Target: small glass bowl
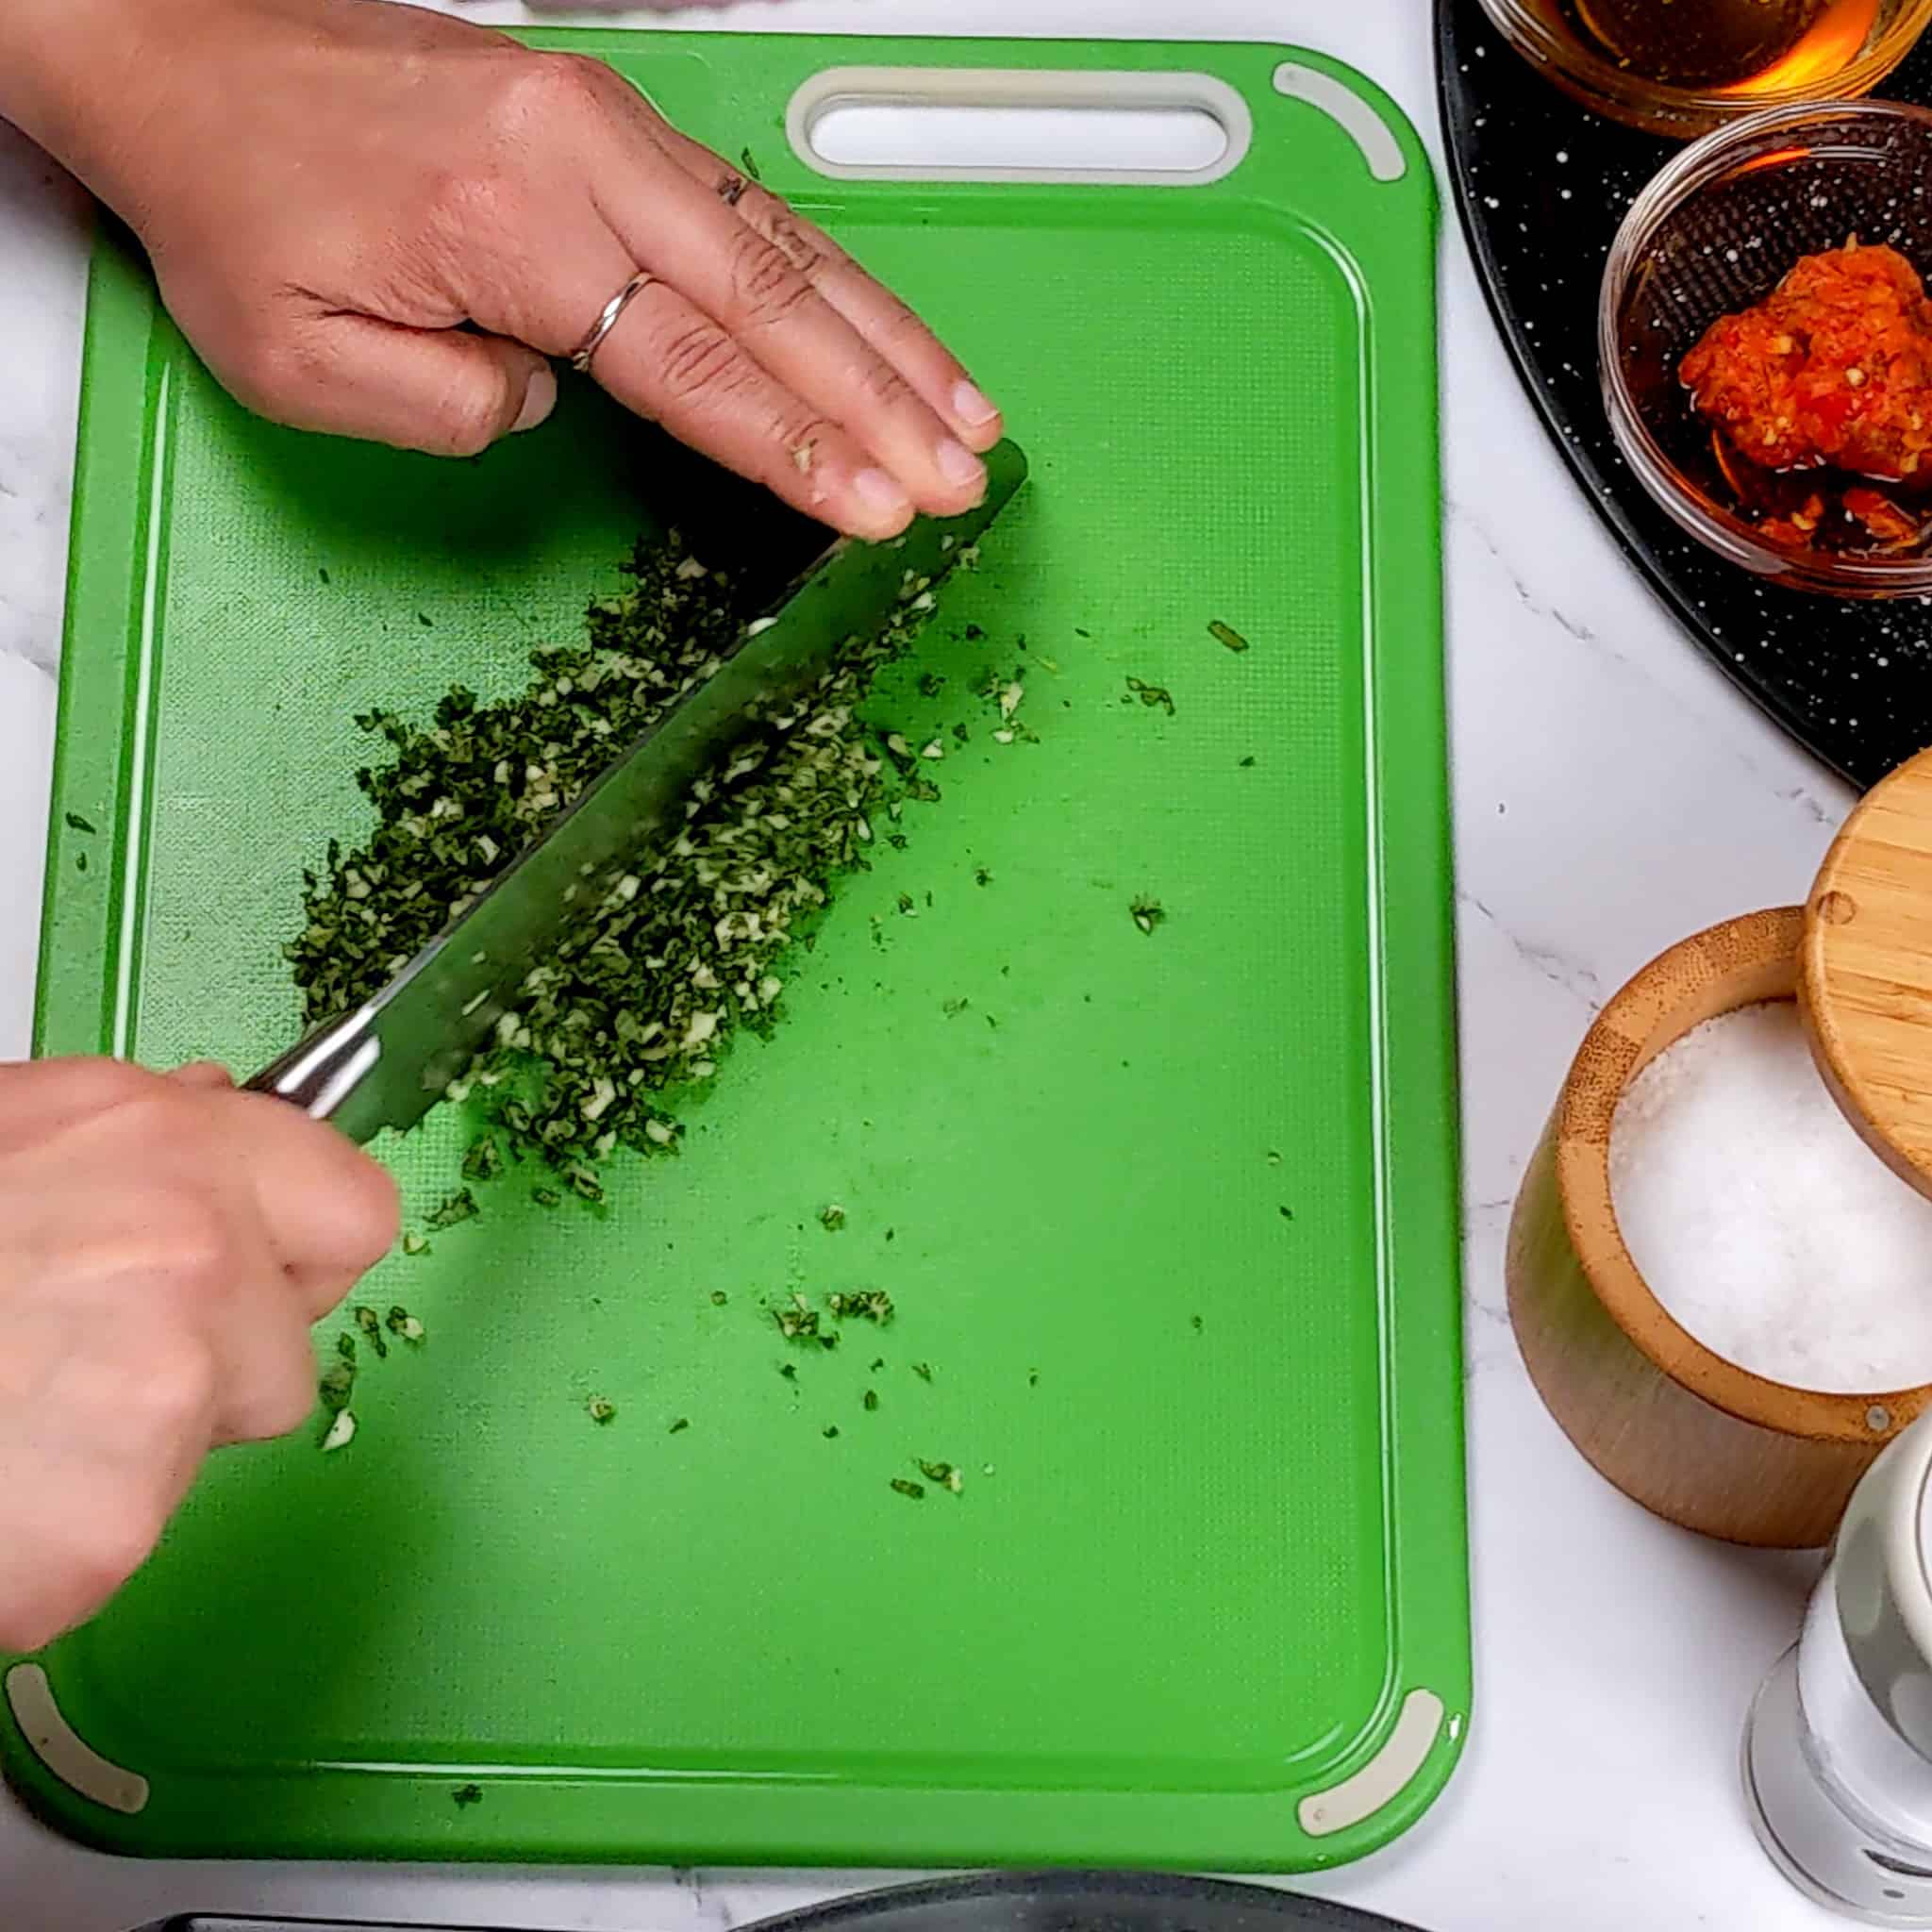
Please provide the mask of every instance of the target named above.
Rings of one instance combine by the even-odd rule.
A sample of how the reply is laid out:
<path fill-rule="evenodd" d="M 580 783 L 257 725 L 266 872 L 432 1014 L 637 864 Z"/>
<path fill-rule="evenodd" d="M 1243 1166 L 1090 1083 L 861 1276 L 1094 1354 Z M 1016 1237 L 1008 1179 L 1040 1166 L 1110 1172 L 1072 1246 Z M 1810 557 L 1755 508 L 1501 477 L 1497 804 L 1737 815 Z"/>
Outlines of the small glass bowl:
<path fill-rule="evenodd" d="M 1667 137 L 1689 138 L 1735 123 L 1759 110 L 1829 98 L 1853 98 L 1869 92 L 1899 64 L 1932 21 L 1932 0 L 1878 0 L 1857 39 L 1823 25 L 1817 44 L 1801 47 L 1779 65 L 1786 71 L 1724 89 L 1680 88 L 1641 76 L 1592 50 L 1561 22 L 1546 0 L 1481 0 L 1484 10 L 1500 35 L 1550 80 L 1597 114 Z M 1703 0 L 1680 0 L 1694 7 Z"/>
<path fill-rule="evenodd" d="M 1604 402 L 1620 453 L 1653 498 L 1690 535 L 1741 567 L 1791 587 L 1857 598 L 1932 593 L 1932 555 L 1840 554 L 1783 547 L 1728 507 L 1733 497 L 1677 373 L 1682 359 L 1715 320 L 1761 301 L 1803 256 L 1843 246 L 1850 236 L 1896 248 L 1924 275 L 1932 271 L 1932 111 L 1894 103 L 1850 101 L 1767 110 L 1697 141 L 1662 170 L 1632 203 L 1608 254 L 1599 303 L 1598 351 Z"/>

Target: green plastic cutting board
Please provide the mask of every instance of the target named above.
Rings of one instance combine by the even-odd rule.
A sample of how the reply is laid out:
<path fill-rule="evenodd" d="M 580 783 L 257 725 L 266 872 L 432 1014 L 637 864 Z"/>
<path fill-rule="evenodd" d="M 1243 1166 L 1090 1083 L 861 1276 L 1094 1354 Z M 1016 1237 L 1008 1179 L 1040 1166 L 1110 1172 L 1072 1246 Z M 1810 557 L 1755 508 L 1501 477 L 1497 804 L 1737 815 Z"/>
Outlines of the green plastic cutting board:
<path fill-rule="evenodd" d="M 41 1812 L 89 1842 L 137 1853 L 912 1864 L 1047 1860 L 1298 1871 L 1362 1854 L 1413 1821 L 1450 1774 L 1470 1702 L 1458 1356 L 1451 919 L 1441 665 L 1430 180 L 1420 143 L 1379 92 L 1318 58 L 1250 46 L 921 42 L 557 33 L 622 67 L 675 120 L 759 169 L 931 316 L 1006 408 L 1033 475 L 874 710 L 914 741 L 942 735 L 941 802 L 908 808 L 908 843 L 850 882 L 791 982 L 785 1024 L 729 1058 L 678 1159 L 618 1165 L 608 1216 L 532 1207 L 525 1179 L 482 1190 L 483 1217 L 380 1269 L 365 1299 L 420 1313 L 429 1341 L 363 1370 L 356 1442 L 325 1457 L 315 1434 L 216 1457 L 156 1559 L 93 1624 L 7 1675 L 8 1769 Z M 528 646 L 568 637 L 640 525 L 635 427 L 577 384 L 550 425 L 471 463 L 441 463 L 268 428 L 221 395 L 111 242 L 92 276 L 39 1034 L 41 1050 L 261 1064 L 293 1036 L 299 1008 L 278 955 L 325 841 L 365 825 L 353 713 L 519 686 Z M 1247 151 L 1200 183 L 831 179 L 789 145 L 787 103 L 825 69 L 879 64 L 1071 75 L 1195 78 Z M 764 1309 L 775 1297 L 883 1286 L 898 1319 L 827 1356 L 791 1355 Z M 448 1109 L 386 1153 L 417 1217 L 453 1184 L 464 1124 Z M 1035 742 L 998 745 L 979 681 L 1019 666 Z M 920 1457 L 960 1465 L 964 1493 L 895 1494 Z M 1170 691 L 1174 712 L 1133 700 L 1130 676 Z M 1144 892 L 1168 917 L 1144 934 L 1128 908 Z"/>

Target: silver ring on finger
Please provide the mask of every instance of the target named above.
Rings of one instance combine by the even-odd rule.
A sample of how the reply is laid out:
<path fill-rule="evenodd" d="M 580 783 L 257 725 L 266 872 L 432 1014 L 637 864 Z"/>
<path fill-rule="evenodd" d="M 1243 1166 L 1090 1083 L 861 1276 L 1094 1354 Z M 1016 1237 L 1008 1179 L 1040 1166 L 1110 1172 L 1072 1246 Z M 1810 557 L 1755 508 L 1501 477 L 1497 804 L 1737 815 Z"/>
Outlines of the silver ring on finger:
<path fill-rule="evenodd" d="M 594 324 L 569 358 L 570 367 L 578 374 L 588 373 L 593 358 L 633 298 L 658 278 L 647 271 L 638 270 L 605 305 Z"/>

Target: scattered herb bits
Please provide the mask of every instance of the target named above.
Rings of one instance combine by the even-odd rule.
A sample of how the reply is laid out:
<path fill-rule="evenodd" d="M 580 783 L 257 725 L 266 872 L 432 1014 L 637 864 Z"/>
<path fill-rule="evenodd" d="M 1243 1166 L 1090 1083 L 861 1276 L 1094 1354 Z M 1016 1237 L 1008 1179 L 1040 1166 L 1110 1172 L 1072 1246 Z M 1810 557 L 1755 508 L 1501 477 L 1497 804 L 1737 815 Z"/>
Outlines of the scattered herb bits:
<path fill-rule="evenodd" d="M 724 1307 L 728 1302 L 728 1293 L 721 1290 L 712 1291 L 709 1298 L 713 1307 Z"/>
<path fill-rule="evenodd" d="M 926 1362 L 921 1361 L 912 1363 L 912 1372 L 922 1380 L 928 1383 L 933 1382 L 933 1370 L 931 1365 Z"/>
<path fill-rule="evenodd" d="M 447 1197 L 426 1218 L 426 1225 L 435 1230 L 447 1229 L 477 1216 L 481 1210 L 471 1190 L 467 1186 Z"/>
<path fill-rule="evenodd" d="M 1244 653 L 1250 648 L 1248 641 L 1231 626 L 1221 621 L 1216 620 L 1208 622 L 1208 632 L 1230 652 Z"/>
<path fill-rule="evenodd" d="M 835 1232 L 843 1228 L 847 1219 L 845 1208 L 837 1204 L 832 1204 L 825 1207 L 819 1215 L 820 1224 L 827 1232 Z"/>
<path fill-rule="evenodd" d="M 674 1436 L 690 1428 L 690 1422 L 688 1417 L 679 1417 L 672 1422 L 667 1433 Z"/>
<path fill-rule="evenodd" d="M 829 1308 L 837 1320 L 865 1319 L 882 1326 L 891 1322 L 894 1312 L 894 1303 L 885 1291 L 869 1289 L 834 1292 L 826 1298 Z"/>
<path fill-rule="evenodd" d="M 1175 715 L 1175 707 L 1171 693 L 1166 688 L 1144 682 L 1138 677 L 1128 676 L 1125 681 L 1131 697 L 1138 697 L 1142 707 L 1163 708 L 1170 717 Z"/>
<path fill-rule="evenodd" d="M 587 1412 L 593 1424 L 602 1426 L 609 1424 L 615 1418 L 617 1413 L 616 1406 L 605 1396 L 593 1395 L 586 1404 Z"/>
<path fill-rule="evenodd" d="M 909 1499 L 918 1500 L 923 1499 L 925 1493 L 924 1488 L 921 1483 L 906 1478 L 892 1478 L 889 1487 L 895 1492 Z"/>
<path fill-rule="evenodd" d="M 70 810 L 64 813 L 64 822 L 70 829 L 88 835 L 96 835 L 96 827 L 86 818 L 77 812 Z"/>
<path fill-rule="evenodd" d="M 378 1358 L 386 1358 L 389 1351 L 380 1318 L 374 1307 L 358 1306 L 353 1309 L 353 1317 L 358 1328 L 370 1343 Z"/>
<path fill-rule="evenodd" d="M 1142 934 L 1150 935 L 1166 921 L 1168 915 L 1160 901 L 1142 895 L 1131 901 L 1130 913 L 1134 924 Z"/>
<path fill-rule="evenodd" d="M 402 1252 L 405 1257 L 415 1257 L 429 1254 L 431 1245 L 425 1237 L 418 1233 L 410 1232 L 404 1234 L 401 1244 Z"/>
<path fill-rule="evenodd" d="M 452 1793 L 453 1801 L 459 1809 L 469 1807 L 481 1803 L 484 1795 L 480 1787 L 473 1782 L 455 1788 Z"/>
<path fill-rule="evenodd" d="M 879 1398 L 876 1390 L 867 1389 L 864 1392 L 862 1400 L 862 1407 L 868 1412 L 876 1411 L 879 1407 Z"/>
<path fill-rule="evenodd" d="M 344 1448 L 353 1441 L 358 1429 L 357 1418 L 351 1409 L 343 1407 L 335 1414 L 321 1441 L 321 1450 L 325 1453 L 331 1453 Z"/>
<path fill-rule="evenodd" d="M 402 1305 L 393 1305 L 385 1319 L 385 1325 L 391 1333 L 408 1343 L 421 1343 L 425 1338 L 425 1326 L 420 1319 L 412 1315 Z"/>
<path fill-rule="evenodd" d="M 918 1459 L 917 1466 L 927 1481 L 955 1494 L 960 1493 L 963 1488 L 963 1475 L 957 1466 L 945 1461 Z"/>

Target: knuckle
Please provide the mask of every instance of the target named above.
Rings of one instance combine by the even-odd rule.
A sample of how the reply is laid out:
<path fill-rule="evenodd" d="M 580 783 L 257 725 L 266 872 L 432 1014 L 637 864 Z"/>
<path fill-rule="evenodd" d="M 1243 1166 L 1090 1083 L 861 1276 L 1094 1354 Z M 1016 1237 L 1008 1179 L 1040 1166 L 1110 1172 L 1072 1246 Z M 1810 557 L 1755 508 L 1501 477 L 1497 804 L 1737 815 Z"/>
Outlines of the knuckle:
<path fill-rule="evenodd" d="M 901 372 L 891 363 L 879 357 L 867 358 L 861 382 L 869 400 L 881 407 L 894 408 L 902 407 L 913 394 L 910 385 Z"/>
<path fill-rule="evenodd" d="M 699 321 L 676 330 L 665 340 L 659 358 L 662 380 L 670 397 L 679 401 L 728 393 L 741 385 L 745 375 L 744 360 L 730 336 L 713 324 Z"/>
<path fill-rule="evenodd" d="M 784 319 L 812 293 L 810 284 L 785 254 L 753 228 L 743 228 L 733 247 L 732 275 L 735 297 L 753 321 L 765 325 Z"/>
<path fill-rule="evenodd" d="M 400 1191 L 393 1176 L 377 1162 L 363 1156 L 358 1164 L 355 1183 L 343 1191 L 341 1208 L 343 1243 L 357 1274 L 364 1272 L 383 1257 L 396 1239 L 401 1220 Z"/>
<path fill-rule="evenodd" d="M 504 62 L 491 115 L 498 131 L 517 138 L 559 120 L 591 112 L 603 105 L 605 85 L 597 62 L 584 56 L 537 51 Z"/>
<path fill-rule="evenodd" d="M 316 1401 L 316 1370 L 305 1339 L 298 1350 L 291 1348 L 268 1375 L 249 1391 L 246 1400 L 231 1417 L 226 1434 L 233 1440 L 248 1441 L 266 1440 L 285 1435 L 299 1427 L 314 1409 Z"/>
<path fill-rule="evenodd" d="M 227 1219 L 212 1199 L 183 1191 L 158 1191 L 146 1205 L 141 1219 L 144 1249 L 154 1274 L 179 1291 L 195 1295 L 226 1288 L 230 1280 L 235 1260 L 233 1238 Z"/>
<path fill-rule="evenodd" d="M 767 194 L 759 205 L 763 229 L 773 247 L 797 273 L 808 278 L 814 275 L 824 260 L 823 240 L 811 227 L 795 217 L 786 204 L 775 196 Z"/>
<path fill-rule="evenodd" d="M 213 1351 L 189 1329 L 166 1328 L 149 1340 L 133 1376 L 129 1396 L 151 1424 L 172 1432 L 202 1421 L 210 1413 L 216 1398 L 218 1375 Z"/>

